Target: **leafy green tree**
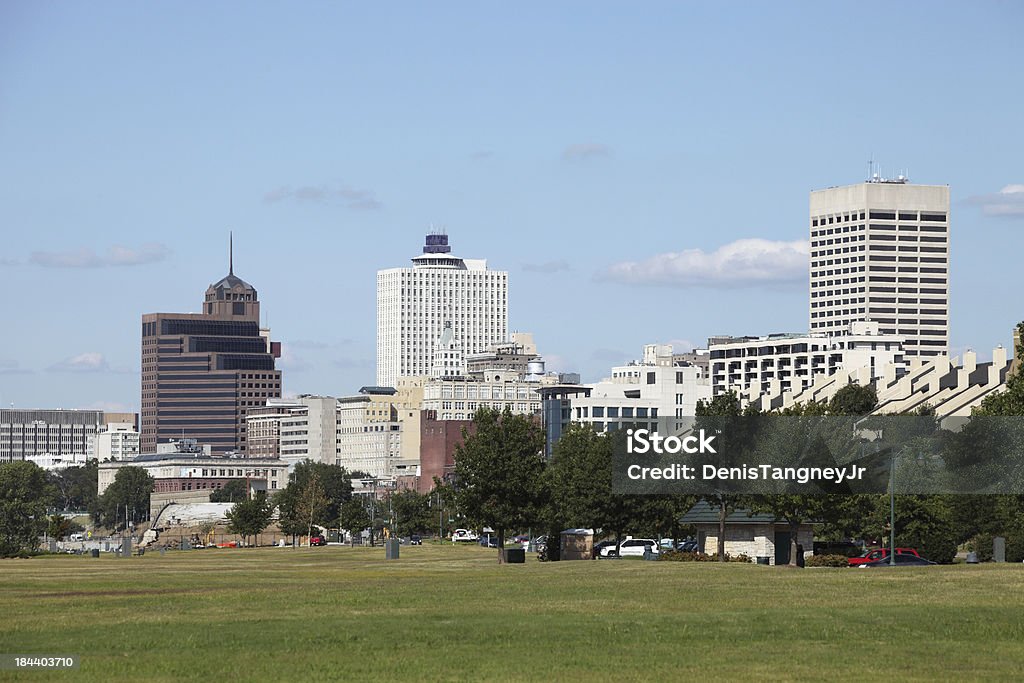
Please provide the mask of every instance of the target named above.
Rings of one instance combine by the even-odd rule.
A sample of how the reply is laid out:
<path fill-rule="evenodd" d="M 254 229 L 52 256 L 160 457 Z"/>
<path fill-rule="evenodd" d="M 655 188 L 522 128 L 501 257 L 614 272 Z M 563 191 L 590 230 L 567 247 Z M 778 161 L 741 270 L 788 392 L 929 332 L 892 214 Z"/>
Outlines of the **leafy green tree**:
<path fill-rule="evenodd" d="M 278 525 L 282 533 L 292 537 L 292 540 L 306 532 L 308 528 L 299 515 L 298 504 L 301 493 L 297 486 L 290 485 L 280 490 L 272 498 L 273 504 L 278 508 Z"/>
<path fill-rule="evenodd" d="M 350 538 L 350 543 L 354 545 L 355 535 L 370 527 L 371 521 L 366 508 L 362 501 L 354 497 L 342 504 L 338 522 L 339 527 L 349 532 Z"/>
<path fill-rule="evenodd" d="M 210 502 L 224 503 L 241 501 L 249 497 L 245 480 L 239 479 L 235 479 L 228 482 L 222 487 L 213 491 L 210 495 Z"/>
<path fill-rule="evenodd" d="M 56 492 L 43 470 L 30 461 L 17 461 L 0 465 L 0 557 L 7 557 L 37 550 L 40 536 L 47 522 L 46 515 L 47 501 L 51 500 Z"/>
<path fill-rule="evenodd" d="M 297 464 L 290 475 L 288 487 L 294 486 L 301 491 L 307 490 L 309 482 L 315 475 L 326 502 L 326 506 L 322 515 L 318 520 L 322 525 L 329 520 L 337 520 L 341 506 L 352 497 L 352 476 L 344 468 L 337 465 L 305 461 Z"/>
<path fill-rule="evenodd" d="M 750 451 L 756 438 L 757 416 L 761 413 L 752 405 L 742 406 L 739 397 L 735 392 L 730 391 L 713 397 L 710 401 L 700 400 L 697 405 L 693 431 L 703 429 L 709 433 L 718 433 L 720 451 L 719 466 L 743 462 Z M 702 496 L 707 503 L 718 510 L 717 554 L 719 561 L 725 561 L 726 518 L 736 509 L 745 504 L 746 496 L 723 491 Z"/>
<path fill-rule="evenodd" d="M 52 514 L 47 519 L 47 535 L 57 541 L 61 541 L 66 537 L 72 533 L 73 521 L 69 518 L 59 514 Z"/>
<path fill-rule="evenodd" d="M 330 503 L 320 482 L 318 474 L 314 470 L 298 497 L 295 511 L 299 520 L 306 524 L 306 536 L 312 536 L 312 528 L 315 524 L 323 526 L 329 521 L 328 512 Z"/>
<path fill-rule="evenodd" d="M 118 469 L 113 482 L 98 499 L 96 509 L 91 514 L 98 525 L 113 529 L 126 529 L 125 516 L 130 520 L 143 520 L 148 514 L 151 494 L 154 490 L 155 480 L 144 468 L 133 466 L 126 466 Z"/>
<path fill-rule="evenodd" d="M 526 528 L 538 515 L 541 492 L 541 479 L 545 465 L 543 455 L 544 435 L 537 423 L 528 416 L 514 415 L 508 410 L 502 412 L 481 408 L 474 416 L 476 434 L 464 433 L 463 443 L 456 447 L 454 475 L 457 499 L 470 520 L 480 525 L 493 527 L 498 534 L 499 562 L 504 560 L 502 550 L 506 530 Z"/>
<path fill-rule="evenodd" d="M 270 525 L 274 507 L 264 492 L 260 491 L 252 498 L 246 498 L 235 503 L 226 515 L 229 523 L 228 528 L 229 532 L 242 536 L 247 544 L 250 537 L 257 537 Z"/>
<path fill-rule="evenodd" d="M 85 465 L 59 470 L 51 474 L 51 480 L 57 492 L 57 498 L 54 502 L 55 506 L 65 510 L 91 510 L 95 508 L 97 498 L 98 476 L 98 461 L 90 460 Z"/>
<path fill-rule="evenodd" d="M 851 416 L 858 416 L 867 415 L 875 409 L 878 403 L 876 391 L 872 385 L 862 386 L 851 382 L 844 387 L 838 390 L 828 403 L 828 413 L 832 415 Z"/>
<path fill-rule="evenodd" d="M 390 498 L 390 504 L 393 517 L 395 533 L 399 535 L 407 535 L 426 531 L 431 528 L 431 517 L 428 496 L 413 490 L 404 490 L 393 494 Z"/>

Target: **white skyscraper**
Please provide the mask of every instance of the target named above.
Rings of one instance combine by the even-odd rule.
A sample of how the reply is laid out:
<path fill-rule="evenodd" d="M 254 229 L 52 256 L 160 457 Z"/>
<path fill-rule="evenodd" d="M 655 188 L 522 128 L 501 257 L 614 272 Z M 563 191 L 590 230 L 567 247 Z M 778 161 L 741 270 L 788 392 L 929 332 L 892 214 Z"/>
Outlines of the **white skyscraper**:
<path fill-rule="evenodd" d="M 447 234 L 427 234 L 423 253 L 413 258 L 411 267 L 380 270 L 377 275 L 377 385 L 394 386 L 398 376 L 430 375 L 435 347 L 448 323 L 455 342 L 461 344 L 462 356 L 485 351 L 491 345 L 506 341 L 508 337 L 508 272 L 487 269 L 486 260 L 458 258 L 452 255 Z"/>
<path fill-rule="evenodd" d="M 881 335 L 896 335 L 905 338 L 904 350 L 907 357 L 945 355 L 949 349 L 949 186 L 912 185 L 903 177 L 887 181 L 876 174 L 865 183 L 816 191 L 810 193 L 810 333 L 843 336 L 854 321 L 876 321 Z"/>

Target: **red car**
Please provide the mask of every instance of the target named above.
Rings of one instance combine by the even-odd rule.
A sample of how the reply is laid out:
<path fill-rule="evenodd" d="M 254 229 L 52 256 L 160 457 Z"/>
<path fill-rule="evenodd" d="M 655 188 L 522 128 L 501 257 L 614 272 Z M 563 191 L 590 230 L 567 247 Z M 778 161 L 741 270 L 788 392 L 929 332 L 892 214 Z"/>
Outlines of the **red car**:
<path fill-rule="evenodd" d="M 889 548 L 876 548 L 858 557 L 849 558 L 848 561 L 849 566 L 857 566 L 889 558 Z M 912 555 L 917 557 L 921 557 L 915 548 L 902 548 L 898 547 L 896 550 L 897 555 Z"/>
<path fill-rule="evenodd" d="M 319 535 L 310 537 L 309 545 L 312 547 L 326 546 L 328 541 L 322 536 Z"/>

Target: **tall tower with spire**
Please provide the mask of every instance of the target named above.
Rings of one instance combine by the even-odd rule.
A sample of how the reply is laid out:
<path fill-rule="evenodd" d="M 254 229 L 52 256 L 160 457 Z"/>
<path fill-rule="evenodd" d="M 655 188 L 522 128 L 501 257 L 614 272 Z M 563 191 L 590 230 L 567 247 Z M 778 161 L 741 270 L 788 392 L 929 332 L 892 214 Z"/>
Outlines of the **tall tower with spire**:
<path fill-rule="evenodd" d="M 206 290 L 203 310 L 206 315 L 224 319 L 254 320 L 260 322 L 260 309 L 257 292 L 254 287 L 235 275 L 233 269 L 233 234 L 229 238 L 229 271 L 227 275 L 212 285 Z"/>
<path fill-rule="evenodd" d="M 268 341 L 259 326 L 260 306 L 256 289 L 233 273 L 233 236 L 229 241 L 229 273 L 207 288 L 201 314 L 150 313 L 142 316 L 141 452 L 155 453 L 157 443 L 188 437 L 210 446 L 214 453 L 235 452 L 244 454 L 247 449 L 246 415 L 249 408 L 265 405 L 268 399 L 281 397 L 281 372 L 275 368 L 275 360 L 280 357 L 280 343 Z"/>

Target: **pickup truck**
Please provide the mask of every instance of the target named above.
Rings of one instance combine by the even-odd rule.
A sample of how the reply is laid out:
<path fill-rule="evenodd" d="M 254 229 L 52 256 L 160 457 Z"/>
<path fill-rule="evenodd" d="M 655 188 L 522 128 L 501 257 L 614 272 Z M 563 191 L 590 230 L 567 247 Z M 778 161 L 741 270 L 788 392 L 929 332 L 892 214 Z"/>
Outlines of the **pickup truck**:
<path fill-rule="evenodd" d="M 479 537 L 476 533 L 465 529 L 457 529 L 452 533 L 451 539 L 453 543 L 464 542 L 474 542 L 478 541 Z"/>
<path fill-rule="evenodd" d="M 848 559 L 848 566 L 857 566 L 889 558 L 889 548 L 876 548 L 858 557 L 853 557 Z M 913 548 L 902 548 L 898 547 L 896 550 L 898 556 L 904 554 L 920 557 L 918 551 Z"/>

